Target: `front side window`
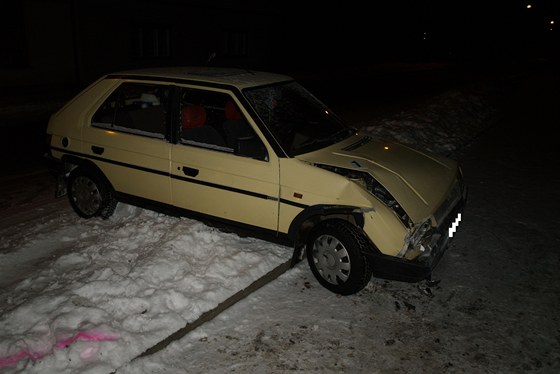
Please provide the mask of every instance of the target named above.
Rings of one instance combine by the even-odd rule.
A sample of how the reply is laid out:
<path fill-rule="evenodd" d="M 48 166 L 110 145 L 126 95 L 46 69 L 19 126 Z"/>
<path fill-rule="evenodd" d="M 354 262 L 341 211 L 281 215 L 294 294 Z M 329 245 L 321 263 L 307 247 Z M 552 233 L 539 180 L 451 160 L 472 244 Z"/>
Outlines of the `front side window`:
<path fill-rule="evenodd" d="M 232 97 L 224 93 L 186 88 L 182 88 L 180 92 L 180 125 L 179 142 L 184 144 L 227 152 L 242 156 L 265 160 L 267 158 L 265 147 L 242 113 L 235 101 Z"/>
<path fill-rule="evenodd" d="M 123 83 L 109 96 L 95 113 L 92 119 L 92 126 L 108 129 L 163 139 L 166 133 L 168 99 L 170 94 L 169 87 L 160 85 L 135 83 Z"/>
<path fill-rule="evenodd" d="M 244 94 L 262 121 L 268 128 L 288 155 L 293 156 L 313 151 L 338 142 L 352 135 L 356 130 L 348 127 L 321 102 L 304 88 L 296 82 L 289 82 L 280 84 L 254 88 L 245 90 Z"/>

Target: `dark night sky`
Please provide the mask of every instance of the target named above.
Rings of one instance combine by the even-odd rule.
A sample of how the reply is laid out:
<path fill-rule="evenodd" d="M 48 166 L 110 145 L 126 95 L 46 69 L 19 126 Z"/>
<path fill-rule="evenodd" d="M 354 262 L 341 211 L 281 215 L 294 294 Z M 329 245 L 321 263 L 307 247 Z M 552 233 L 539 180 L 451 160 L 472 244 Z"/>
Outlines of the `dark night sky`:
<path fill-rule="evenodd" d="M 309 5 L 295 13 L 295 23 L 301 26 L 292 32 L 301 35 L 301 29 L 306 30 L 303 34 L 309 48 L 307 53 L 312 54 L 323 48 L 340 48 L 342 59 L 355 59 L 367 56 L 374 59 L 425 59 L 434 58 L 459 60 L 464 59 L 515 57 L 531 55 L 558 55 L 558 25 L 550 25 L 551 20 L 558 22 L 560 0 L 537 0 L 530 2 L 522 0 L 468 1 L 418 0 L 414 1 L 393 0 L 385 2 L 369 2 L 337 1 L 323 7 L 320 14 L 318 7 Z M 527 10 L 529 2 L 534 6 Z"/>
<path fill-rule="evenodd" d="M 282 19 L 282 23 L 274 24 L 270 32 L 274 37 L 266 42 L 272 43 L 273 61 L 291 66 L 320 64 L 325 65 L 348 65 L 391 62 L 459 62 L 499 60 L 515 60 L 553 57 L 560 58 L 560 40 L 558 27 L 560 20 L 560 0 L 393 0 L 366 2 L 353 0 L 333 0 L 311 1 L 272 0 L 265 2 L 258 0 L 218 0 L 207 2 L 195 1 L 184 1 L 190 11 L 202 8 L 231 8 L 242 9 L 258 17 L 259 12 L 275 13 Z M 25 59 L 25 24 L 31 20 L 16 22 L 22 18 L 23 10 L 22 3 L 8 0 L 0 0 L 3 10 L 0 14 L 0 37 L 6 57 L 2 57 L 2 67 L 20 66 Z M 117 3 L 105 0 L 88 0 L 100 7 L 107 7 L 107 12 L 124 11 L 132 4 L 159 4 L 163 9 L 170 4 L 182 4 L 182 0 L 142 0 Z M 199 51 L 206 61 L 207 51 Z M 534 6 L 530 9 L 526 9 L 529 3 Z M 557 24 L 551 25 L 553 19 Z"/>

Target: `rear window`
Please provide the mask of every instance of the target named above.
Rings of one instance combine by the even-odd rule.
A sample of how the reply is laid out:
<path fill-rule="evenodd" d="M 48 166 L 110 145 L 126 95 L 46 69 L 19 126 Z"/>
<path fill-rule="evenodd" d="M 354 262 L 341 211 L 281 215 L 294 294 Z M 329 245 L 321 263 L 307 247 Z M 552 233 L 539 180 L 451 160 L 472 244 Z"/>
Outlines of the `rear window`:
<path fill-rule="evenodd" d="M 100 107 L 95 113 L 92 119 L 92 126 L 118 131 L 159 138 L 165 138 L 166 131 L 169 95 L 169 87 L 162 85 L 131 83 L 122 83 L 109 97 Z"/>

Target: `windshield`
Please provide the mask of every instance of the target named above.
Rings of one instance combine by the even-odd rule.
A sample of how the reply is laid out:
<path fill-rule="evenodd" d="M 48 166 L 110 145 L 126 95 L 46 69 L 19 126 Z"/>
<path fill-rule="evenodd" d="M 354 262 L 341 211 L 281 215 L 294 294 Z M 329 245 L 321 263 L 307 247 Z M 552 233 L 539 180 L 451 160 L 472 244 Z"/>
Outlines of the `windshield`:
<path fill-rule="evenodd" d="M 262 121 L 268 128 L 289 156 L 293 156 L 313 151 L 338 142 L 354 134 L 356 130 L 348 127 L 320 101 L 299 84 L 295 82 L 288 82 L 283 84 L 261 87 L 245 90 L 244 94 Z"/>

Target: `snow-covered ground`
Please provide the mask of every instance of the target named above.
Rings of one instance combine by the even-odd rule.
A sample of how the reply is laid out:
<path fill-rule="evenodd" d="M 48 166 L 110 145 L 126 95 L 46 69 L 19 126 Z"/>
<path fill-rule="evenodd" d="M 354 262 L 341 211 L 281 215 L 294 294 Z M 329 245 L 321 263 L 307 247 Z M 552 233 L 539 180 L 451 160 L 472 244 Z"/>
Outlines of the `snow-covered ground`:
<path fill-rule="evenodd" d="M 296 371 L 311 372 L 393 373 L 428 372 L 556 372 L 560 367 L 560 328 L 557 314 L 559 290 L 556 272 L 558 253 L 539 249 L 538 261 L 544 263 L 544 270 L 531 270 L 531 257 L 522 254 L 519 245 L 528 229 L 538 249 L 546 238 L 558 247 L 558 236 L 546 232 L 553 227 L 553 221 L 542 227 L 530 221 L 524 222 L 511 205 L 505 212 L 496 211 L 495 201 L 508 197 L 506 182 L 493 187 L 492 168 L 506 172 L 515 152 L 506 153 L 508 160 L 472 158 L 467 146 L 494 127 L 497 117 L 486 86 L 448 91 L 419 106 L 357 124 L 366 132 L 460 159 L 465 155 L 467 182 L 473 177 L 468 211 L 452 246 L 436 270 L 439 282 L 411 284 L 374 279 L 359 294 L 343 297 L 328 292 L 317 283 L 303 261 L 209 321 L 142 357 L 137 357 L 168 336 L 190 324 L 267 273 L 284 268 L 292 255 L 289 248 L 220 231 L 192 219 L 171 217 L 121 203 L 110 220 L 82 220 L 74 214 L 66 200 L 53 200 L 51 185 L 45 184 L 42 173 L 27 176 L 35 183 L 22 189 L 12 178 L 2 181 L 10 202 L 3 201 L 0 232 L 0 373 L 262 373 Z"/>

